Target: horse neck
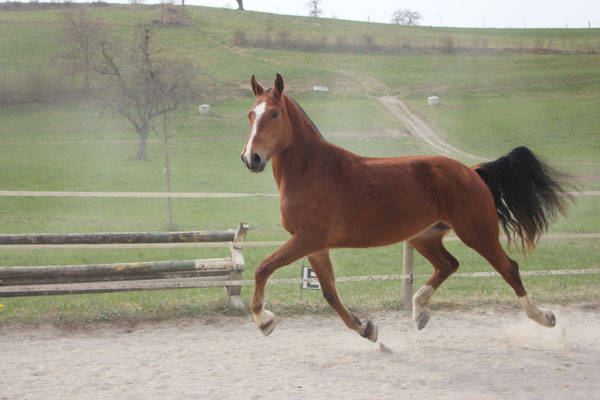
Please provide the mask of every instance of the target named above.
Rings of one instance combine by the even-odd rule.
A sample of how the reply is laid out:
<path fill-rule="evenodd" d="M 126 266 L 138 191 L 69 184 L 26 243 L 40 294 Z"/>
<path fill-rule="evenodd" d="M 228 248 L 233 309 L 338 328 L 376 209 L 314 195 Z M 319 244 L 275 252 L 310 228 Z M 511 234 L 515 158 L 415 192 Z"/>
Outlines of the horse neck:
<path fill-rule="evenodd" d="M 299 106 L 292 100 L 288 96 L 284 96 L 285 105 L 290 121 L 292 132 L 292 142 L 289 147 L 273 157 L 272 162 L 273 171 L 278 187 L 281 187 L 282 180 L 288 177 L 293 179 L 295 174 L 307 171 L 306 164 L 310 162 L 313 166 L 318 163 L 321 157 L 316 155 L 326 148 L 327 143 L 314 125 Z"/>

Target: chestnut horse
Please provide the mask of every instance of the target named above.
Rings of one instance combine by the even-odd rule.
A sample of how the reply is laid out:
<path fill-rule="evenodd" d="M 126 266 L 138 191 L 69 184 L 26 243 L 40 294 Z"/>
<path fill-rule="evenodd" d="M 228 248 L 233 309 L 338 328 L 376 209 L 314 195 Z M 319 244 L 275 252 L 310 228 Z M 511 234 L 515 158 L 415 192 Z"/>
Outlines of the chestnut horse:
<path fill-rule="evenodd" d="M 557 175 L 526 148 L 519 147 L 500 159 L 470 168 L 452 159 L 439 156 L 418 156 L 391 158 L 375 158 L 361 157 L 326 141 L 299 105 L 284 93 L 284 81 L 278 73 L 273 88 L 265 91 L 252 76 L 250 85 L 257 100 L 248 114 L 251 126 L 251 133 L 241 156 L 243 163 L 251 172 L 262 172 L 270 159 L 274 176 L 280 193 L 281 222 L 292 238 L 259 264 L 255 276 L 255 288 L 251 304 L 255 322 L 265 336 L 270 334 L 275 327 L 274 314 L 264 308 L 266 281 L 275 270 L 307 256 L 319 280 L 324 297 L 339 315 L 347 326 L 373 342 L 377 341 L 378 329 L 370 320 L 362 322 L 343 305 L 335 286 L 329 248 L 362 248 L 388 245 L 406 240 L 433 265 L 435 271 L 427 283 L 413 296 L 413 317 L 418 329 L 423 329 L 431 316 L 426 304 L 434 292 L 459 266 L 458 261 L 444 248 L 442 239 L 451 229 L 467 245 L 484 257 L 514 290 L 527 316 L 542 325 L 550 327 L 556 325 L 553 312 L 538 309 L 523 287 L 516 262 L 508 257 L 499 242 L 499 220 L 511 241 L 520 240 L 522 247 L 532 248 L 558 212 L 565 214 L 565 191 L 557 184 Z"/>

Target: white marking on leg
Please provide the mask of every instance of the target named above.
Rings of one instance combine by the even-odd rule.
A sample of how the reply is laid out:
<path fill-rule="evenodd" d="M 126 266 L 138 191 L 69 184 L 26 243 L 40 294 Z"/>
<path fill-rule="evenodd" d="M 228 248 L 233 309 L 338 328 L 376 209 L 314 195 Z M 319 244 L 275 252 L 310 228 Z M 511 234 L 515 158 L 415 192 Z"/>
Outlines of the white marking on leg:
<path fill-rule="evenodd" d="M 433 294 L 436 290 L 430 285 L 426 284 L 417 291 L 413 297 L 413 320 L 416 321 L 419 316 L 426 308 L 429 299 Z"/>
<path fill-rule="evenodd" d="M 545 311 L 541 310 L 535 305 L 531 299 L 528 294 L 522 297 L 517 297 L 520 303 L 527 316 L 535 321 L 541 325 L 551 327 L 555 326 L 555 317 L 551 311 Z"/>
<path fill-rule="evenodd" d="M 244 153 L 244 157 L 247 163 L 250 163 L 251 156 L 252 152 L 252 148 L 254 139 L 257 133 L 258 125 L 261 118 L 264 114 L 266 109 L 266 102 L 262 102 L 253 108 L 254 115 L 254 119 L 252 127 L 251 132 L 250 138 L 246 147 L 246 152 Z"/>
<path fill-rule="evenodd" d="M 254 315 L 255 322 L 258 327 L 264 326 L 271 322 L 274 319 L 274 315 L 271 311 L 262 309 L 259 313 Z"/>

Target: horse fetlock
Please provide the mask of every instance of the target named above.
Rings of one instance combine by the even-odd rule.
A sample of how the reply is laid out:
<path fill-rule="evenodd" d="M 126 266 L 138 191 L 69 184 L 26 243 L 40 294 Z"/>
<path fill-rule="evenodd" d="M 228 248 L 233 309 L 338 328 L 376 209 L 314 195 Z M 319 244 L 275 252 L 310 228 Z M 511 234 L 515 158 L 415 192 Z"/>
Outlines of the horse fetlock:
<path fill-rule="evenodd" d="M 527 316 L 535 321 L 540 325 L 550 327 L 554 327 L 556 323 L 556 319 L 552 311 L 540 310 L 533 302 L 527 293 L 525 296 L 519 297 L 519 301 Z"/>
<path fill-rule="evenodd" d="M 361 332 L 362 330 L 361 336 L 371 341 L 372 342 L 376 342 L 378 338 L 378 327 L 372 321 L 368 320 L 361 324 Z"/>
<path fill-rule="evenodd" d="M 274 314 L 268 310 L 261 310 L 260 312 L 254 315 L 255 322 L 259 329 L 260 329 L 264 336 L 268 336 L 272 333 L 275 328 L 276 324 Z"/>

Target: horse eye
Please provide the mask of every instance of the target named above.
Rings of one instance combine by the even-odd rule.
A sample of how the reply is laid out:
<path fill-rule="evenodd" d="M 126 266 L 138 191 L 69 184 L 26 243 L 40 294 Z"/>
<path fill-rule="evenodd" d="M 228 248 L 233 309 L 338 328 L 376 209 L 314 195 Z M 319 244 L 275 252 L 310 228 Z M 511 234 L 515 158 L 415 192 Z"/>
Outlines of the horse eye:
<path fill-rule="evenodd" d="M 271 116 L 273 118 L 271 119 L 275 119 L 279 116 L 279 112 L 275 111 L 276 112 L 273 112 Z"/>

